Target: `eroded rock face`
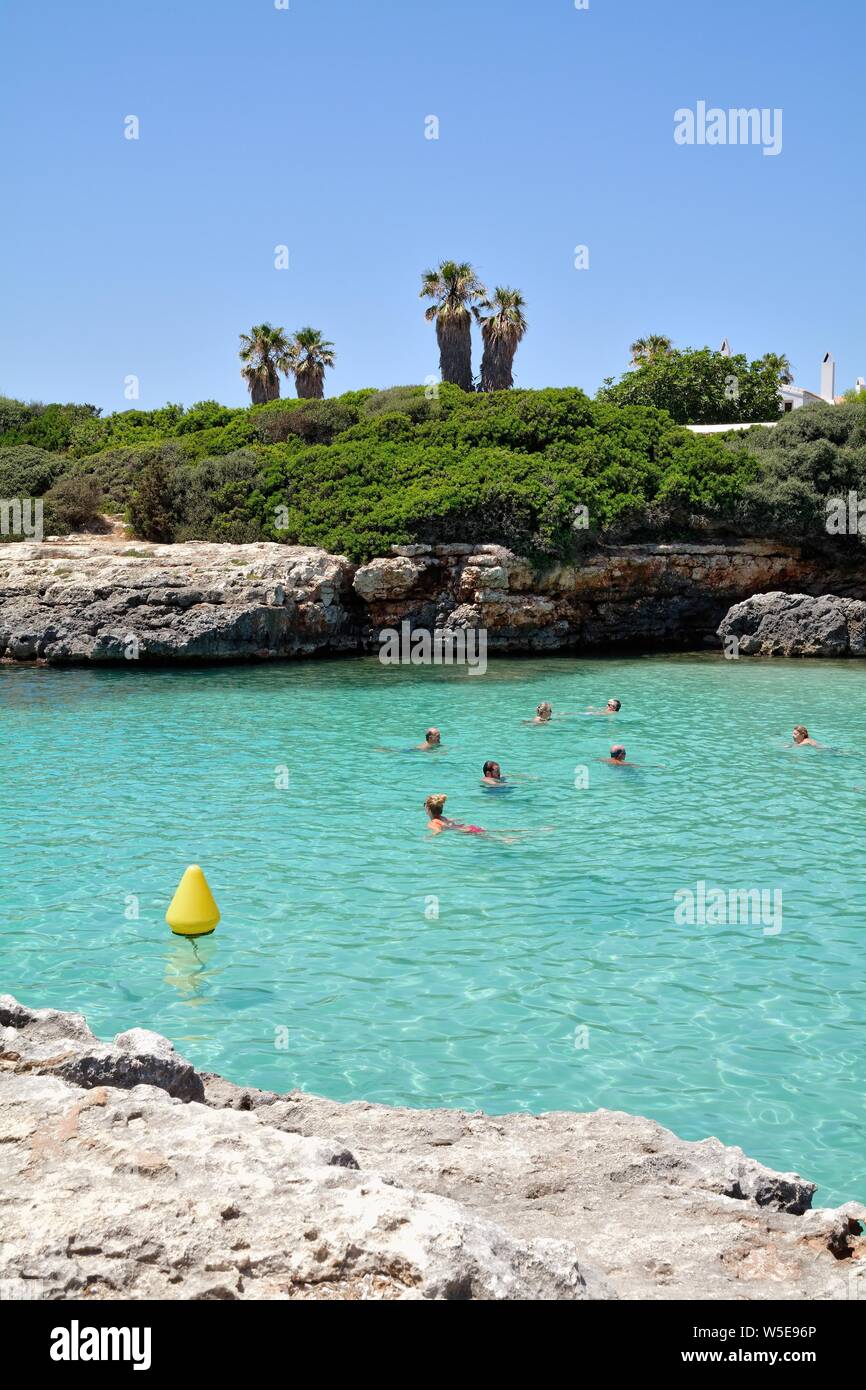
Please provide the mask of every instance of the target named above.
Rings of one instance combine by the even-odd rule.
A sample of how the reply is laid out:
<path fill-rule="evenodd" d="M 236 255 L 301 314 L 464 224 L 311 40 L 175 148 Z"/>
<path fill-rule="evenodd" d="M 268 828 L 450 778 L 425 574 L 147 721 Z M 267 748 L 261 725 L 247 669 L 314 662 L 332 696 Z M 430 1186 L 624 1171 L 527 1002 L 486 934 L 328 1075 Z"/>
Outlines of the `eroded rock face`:
<path fill-rule="evenodd" d="M 492 652 L 717 646 L 716 629 L 732 605 L 768 590 L 799 595 L 833 593 L 844 599 L 866 600 L 866 561 L 839 567 L 775 543 L 634 545 L 596 548 L 579 563 L 555 565 L 536 573 L 529 561 L 498 545 L 408 545 L 359 567 L 319 549 L 262 543 L 238 546 L 197 542 L 164 546 L 75 538 L 60 543 L 0 545 L 0 659 L 58 662 L 209 661 L 296 657 L 322 652 L 376 652 L 383 629 L 481 626 Z M 862 630 L 851 617 L 844 653 L 854 652 Z M 825 646 L 837 640 L 828 629 Z"/>
<path fill-rule="evenodd" d="M 714 1139 L 688 1144 L 653 1122 L 616 1112 L 498 1116 L 335 1103 L 299 1092 L 262 1092 L 194 1071 L 165 1040 L 139 1029 L 118 1035 L 113 1047 L 93 1039 L 83 1018 L 53 1010 L 30 1010 L 5 995 L 0 1001 L 0 1278 L 25 1296 L 65 1298 L 538 1299 L 658 1298 L 737 1299 L 849 1297 L 849 1272 L 866 1250 L 860 1227 L 866 1211 L 853 1203 L 833 1211 L 809 1210 L 814 1186 L 794 1174 L 775 1173 Z M 163 1064 L 171 1058 L 194 1074 L 206 1103 L 170 1094 L 175 1074 Z M 102 1049 L 102 1070 L 83 1087 L 61 1069 Z M 139 1084 L 129 1085 L 129 1057 L 148 1059 Z"/>
<path fill-rule="evenodd" d="M 170 546 L 76 539 L 61 543 L 0 546 L 0 655 L 16 660 L 42 659 L 51 662 L 95 662 L 251 660 L 355 649 L 358 643 L 351 580 L 354 568 L 346 559 L 315 548 L 261 544 L 233 546 L 196 542 Z"/>
<path fill-rule="evenodd" d="M 866 657 L 866 602 L 832 595 L 817 596 L 772 592 L 756 594 L 731 608 L 719 626 L 718 636 L 724 642 L 733 636 L 739 641 L 739 654 L 792 657 Z"/>

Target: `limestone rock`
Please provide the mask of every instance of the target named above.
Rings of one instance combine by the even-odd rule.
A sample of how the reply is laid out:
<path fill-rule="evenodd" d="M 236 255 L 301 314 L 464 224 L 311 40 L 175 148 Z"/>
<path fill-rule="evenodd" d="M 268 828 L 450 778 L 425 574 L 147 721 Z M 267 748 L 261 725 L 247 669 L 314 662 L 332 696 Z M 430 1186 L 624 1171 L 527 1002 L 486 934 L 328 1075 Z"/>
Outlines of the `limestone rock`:
<path fill-rule="evenodd" d="M 113 1044 L 102 1043 L 92 1034 L 81 1016 L 53 1010 L 28 1010 L 10 996 L 0 996 L 0 1025 L 4 1027 L 3 1046 L 4 1055 L 13 1059 L 20 1071 L 55 1074 L 83 1088 L 108 1085 L 125 1089 L 148 1083 L 181 1100 L 204 1100 L 203 1081 L 190 1063 L 176 1052 L 170 1041 L 158 1034 L 138 1028 L 117 1035 Z"/>
<path fill-rule="evenodd" d="M 330 1146 L 261 1123 L 256 1114 L 183 1103 L 148 1085 L 125 1091 L 108 1086 L 86 1091 L 53 1077 L 12 1072 L 0 1081 L 0 1226 L 0 1280 L 16 1280 L 41 1298 L 320 1299 L 458 1300 L 477 1299 L 575 1299 L 616 1296 L 604 1279 L 583 1267 L 566 1240 L 518 1240 L 445 1198 L 407 1189 L 333 1159 Z"/>
<path fill-rule="evenodd" d="M 810 1209 L 815 1186 L 794 1173 L 779 1174 L 716 1139 L 687 1143 L 651 1120 L 611 1111 L 493 1116 L 330 1101 L 296 1091 L 282 1095 L 241 1086 L 209 1073 L 193 1073 L 205 1103 L 173 1096 L 181 1060 L 167 1041 L 138 1028 L 118 1035 L 113 1045 L 96 1041 L 81 1016 L 27 1008 L 7 995 L 0 998 L 0 1277 L 47 1298 L 556 1299 L 600 1298 L 777 1299 L 846 1299 L 850 1273 L 866 1256 L 862 1227 L 866 1209 L 852 1201 L 835 1210 Z M 136 1085 L 128 1063 L 142 1060 L 141 1083 Z M 71 1080 L 76 1062 L 89 1085 Z"/>
<path fill-rule="evenodd" d="M 791 594 L 778 592 L 756 594 L 730 608 L 717 631 L 722 642 L 731 637 L 738 638 L 740 655 L 830 657 L 866 657 L 866 601 L 828 595 L 816 597 L 805 594 Z"/>
<path fill-rule="evenodd" d="M 402 599 L 413 590 L 424 571 L 423 565 L 406 554 L 375 559 L 357 570 L 352 583 L 356 592 L 366 602 Z"/>
<path fill-rule="evenodd" d="M 455 612 L 477 612 L 490 652 L 715 646 L 718 626 L 732 605 L 772 592 L 798 599 L 830 592 L 840 596 L 810 619 L 807 648 L 843 655 L 865 654 L 864 622 L 857 606 L 866 594 L 866 561 L 855 554 L 836 564 L 791 547 L 764 541 L 596 546 L 539 574 L 528 560 L 497 544 L 405 545 L 356 569 L 347 559 L 316 548 L 265 543 L 238 545 L 190 542 L 172 546 L 72 537 L 58 543 L 0 545 L 0 660 L 87 663 L 249 661 L 377 650 L 382 628 L 453 626 Z M 801 641 L 786 630 L 767 640 L 771 650 L 796 650 Z M 762 641 L 747 630 L 745 637 L 759 651 Z"/>
<path fill-rule="evenodd" d="M 314 548 L 264 544 L 230 546 L 195 541 L 173 546 L 91 540 L 76 539 L 57 545 L 25 543 L 0 547 L 0 657 L 17 660 L 116 663 L 234 660 L 300 655 L 312 650 L 341 650 L 357 646 L 351 591 L 352 567 L 347 559 Z"/>

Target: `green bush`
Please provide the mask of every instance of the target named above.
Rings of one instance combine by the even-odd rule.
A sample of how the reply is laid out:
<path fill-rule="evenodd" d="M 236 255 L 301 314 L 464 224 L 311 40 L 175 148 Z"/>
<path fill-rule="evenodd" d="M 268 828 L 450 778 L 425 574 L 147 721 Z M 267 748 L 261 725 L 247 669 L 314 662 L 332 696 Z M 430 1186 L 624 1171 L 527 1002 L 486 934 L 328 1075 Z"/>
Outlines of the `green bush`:
<path fill-rule="evenodd" d="M 866 499 L 866 403 L 808 407 L 783 417 L 775 428 L 709 436 L 695 435 L 676 424 L 667 410 L 642 402 L 622 403 L 613 387 L 592 400 L 575 388 L 469 394 L 447 384 L 434 391 L 421 386 L 359 391 L 326 401 L 277 401 L 244 410 L 202 401 L 188 410 L 171 404 L 158 411 L 128 411 L 102 418 L 89 407 L 29 406 L 0 399 L 0 497 L 44 497 L 63 480 L 59 498 L 100 498 L 105 510 L 125 510 L 136 533 L 153 540 L 205 539 L 243 541 L 260 538 L 323 546 L 362 561 L 406 542 L 497 541 L 544 562 L 573 556 L 590 543 L 753 535 L 826 545 L 826 499 L 857 489 Z M 47 417 L 70 438 L 63 452 L 12 440 Z M 578 523 L 583 507 L 590 516 L 587 530 Z"/>
<path fill-rule="evenodd" d="M 70 476 L 61 477 L 44 495 L 44 530 L 46 534 L 74 532 L 94 528 L 101 522 L 101 493 L 93 478 Z"/>
<path fill-rule="evenodd" d="M 646 361 L 624 374 L 618 383 L 606 381 L 597 398 L 618 405 L 644 405 L 667 411 L 673 420 L 683 424 L 772 422 L 780 416 L 779 379 L 781 358 L 770 354 L 750 363 L 744 355 L 727 356 L 704 347 L 700 350 L 672 350 L 669 354 Z"/>
<path fill-rule="evenodd" d="M 129 508 L 129 522 L 136 535 L 149 540 L 160 542 L 172 542 L 175 538 L 175 483 L 172 471 L 162 453 L 156 452 L 144 464 L 137 486 L 132 495 Z"/>
<path fill-rule="evenodd" d="M 41 498 L 64 471 L 65 463 L 63 457 L 29 445 L 19 445 L 8 447 L 0 447 L 0 498 Z"/>
<path fill-rule="evenodd" d="M 68 450 L 77 429 L 87 422 L 95 420 L 99 413 L 98 408 L 88 405 L 69 405 L 32 403 L 26 404 L 4 398 L 0 403 L 0 447 L 18 444 L 28 444 L 49 451 Z"/>
<path fill-rule="evenodd" d="M 774 430 L 751 430 L 736 437 L 728 446 L 731 452 L 752 455 L 756 462 L 754 473 L 743 490 L 744 523 L 753 533 L 827 546 L 827 499 L 846 498 L 851 490 L 866 502 L 866 402 L 833 406 L 827 403 L 816 403 L 787 413 Z M 833 537 L 833 545 L 856 544 L 862 537 Z"/>
<path fill-rule="evenodd" d="M 255 509 L 251 504 L 263 482 L 259 459 L 249 450 L 201 461 L 195 466 L 185 465 L 175 470 L 172 481 L 173 513 L 175 519 L 174 538 L 178 540 L 203 539 L 234 541 L 253 541 L 261 538 L 262 529 L 255 516 Z"/>

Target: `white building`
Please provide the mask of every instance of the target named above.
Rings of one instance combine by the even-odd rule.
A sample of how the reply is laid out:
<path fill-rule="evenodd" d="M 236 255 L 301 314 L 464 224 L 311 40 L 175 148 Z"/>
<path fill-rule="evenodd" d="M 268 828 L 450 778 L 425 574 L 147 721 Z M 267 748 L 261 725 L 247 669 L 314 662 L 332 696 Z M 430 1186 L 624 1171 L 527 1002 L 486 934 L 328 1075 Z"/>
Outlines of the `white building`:
<path fill-rule="evenodd" d="M 832 354 L 827 352 L 822 359 L 820 378 L 820 390 L 817 394 L 803 387 L 798 387 L 791 381 L 780 386 L 780 394 L 785 412 L 810 404 L 823 401 L 835 405 L 835 362 Z"/>
<path fill-rule="evenodd" d="M 822 359 L 820 375 L 820 392 L 816 393 L 806 388 L 797 386 L 791 381 L 780 385 L 779 392 L 785 413 L 805 405 L 824 402 L 832 404 L 838 404 L 843 398 L 835 396 L 835 362 L 832 354 L 827 352 Z M 717 425 L 691 425 L 687 426 L 693 433 L 718 433 L 734 430 L 750 429 L 753 425 L 736 423 Z M 719 349 L 720 354 L 727 357 L 731 356 L 731 347 L 728 339 L 724 339 Z M 858 377 L 854 388 L 859 392 L 866 392 L 866 380 L 862 377 Z M 770 426 L 776 422 L 765 422 Z"/>
<path fill-rule="evenodd" d="M 785 412 L 802 407 L 804 405 L 821 402 L 836 404 L 840 399 L 835 396 L 835 361 L 831 353 L 827 352 L 823 357 L 820 370 L 820 387 L 818 393 L 794 384 L 793 380 L 782 384 L 779 392 Z M 728 357 L 732 355 L 729 340 L 725 337 L 719 349 L 720 355 Z M 866 391 L 866 380 L 862 377 L 858 377 L 855 384 L 857 392 Z"/>

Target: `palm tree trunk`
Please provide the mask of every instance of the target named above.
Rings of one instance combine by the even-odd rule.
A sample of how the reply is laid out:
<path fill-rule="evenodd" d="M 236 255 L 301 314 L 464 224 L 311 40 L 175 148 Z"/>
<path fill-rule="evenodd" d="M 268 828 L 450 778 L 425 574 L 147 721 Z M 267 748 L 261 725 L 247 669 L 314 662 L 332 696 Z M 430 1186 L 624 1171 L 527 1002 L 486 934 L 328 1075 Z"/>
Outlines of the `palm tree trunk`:
<path fill-rule="evenodd" d="M 437 321 L 437 339 L 440 350 L 440 371 L 442 380 L 456 385 L 468 392 L 472 391 L 471 338 L 471 321 L 467 313 L 464 322 L 451 318 L 447 322 Z"/>
<path fill-rule="evenodd" d="M 324 399 L 324 371 L 313 368 L 306 371 L 300 369 L 296 374 L 296 386 L 298 397 L 302 399 Z"/>
<path fill-rule="evenodd" d="M 514 384 L 512 370 L 516 347 L 512 349 L 500 339 L 485 344 L 481 370 L 481 389 L 486 392 L 512 389 Z"/>

